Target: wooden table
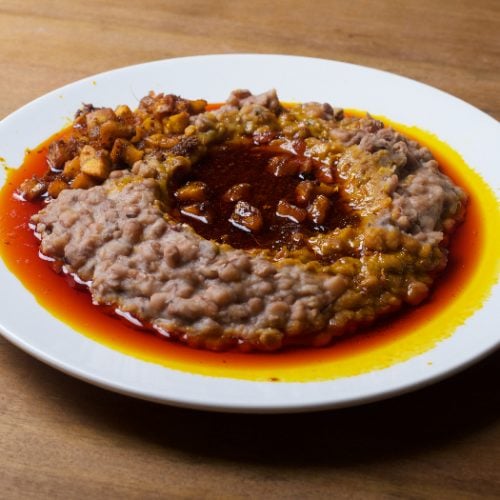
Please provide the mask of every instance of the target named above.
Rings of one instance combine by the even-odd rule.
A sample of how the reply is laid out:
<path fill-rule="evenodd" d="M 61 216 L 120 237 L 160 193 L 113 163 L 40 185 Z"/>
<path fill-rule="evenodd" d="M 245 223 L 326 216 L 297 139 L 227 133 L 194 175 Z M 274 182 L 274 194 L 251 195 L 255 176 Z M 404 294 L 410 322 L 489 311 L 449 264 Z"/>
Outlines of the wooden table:
<path fill-rule="evenodd" d="M 369 406 L 314 414 L 274 416 L 256 416 L 213 414 L 166 407 L 113 394 L 68 377 L 36 361 L 5 341 L 0 339 L 0 498 L 489 498 L 500 497 L 500 403 L 499 376 L 500 352 L 453 378 L 419 392 Z M 496 0 L 456 1 L 450 0 L 384 1 L 356 0 L 322 1 L 240 2 L 89 0 L 79 1 L 0 0 L 0 117 L 52 89 L 85 76 L 113 68 L 151 60 L 193 54 L 239 52 L 286 53 L 336 59 L 389 70 L 440 87 L 500 119 L 500 3 Z"/>

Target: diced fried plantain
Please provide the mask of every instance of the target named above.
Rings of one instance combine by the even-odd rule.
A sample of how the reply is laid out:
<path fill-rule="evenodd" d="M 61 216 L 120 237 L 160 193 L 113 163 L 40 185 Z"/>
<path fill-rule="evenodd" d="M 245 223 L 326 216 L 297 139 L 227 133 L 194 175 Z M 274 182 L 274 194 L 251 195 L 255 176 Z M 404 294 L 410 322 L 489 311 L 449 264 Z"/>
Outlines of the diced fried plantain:
<path fill-rule="evenodd" d="M 164 118 L 163 123 L 164 128 L 164 132 L 168 134 L 169 133 L 178 134 L 183 133 L 185 128 L 189 125 L 189 115 L 186 111 L 169 116 L 168 118 Z"/>
<path fill-rule="evenodd" d="M 76 148 L 74 143 L 70 142 L 61 139 L 53 142 L 49 145 L 49 149 L 47 157 L 48 161 L 52 168 L 58 169 L 62 168 L 66 161 L 70 160 L 76 153 Z"/>
<path fill-rule="evenodd" d="M 189 201 L 193 201 L 198 202 L 205 201 L 207 196 L 207 186 L 205 183 L 198 181 L 192 181 L 181 187 L 177 190 L 174 194 L 177 199 L 182 202 Z"/>
<path fill-rule="evenodd" d="M 105 150 L 97 150 L 91 146 L 85 145 L 80 154 L 80 164 L 82 172 L 89 175 L 103 180 L 108 177 L 111 170 L 111 162 L 109 157 L 109 153 Z"/>
<path fill-rule="evenodd" d="M 206 108 L 207 103 L 208 102 L 202 99 L 196 99 L 198 100 L 193 100 L 189 101 L 190 106 L 190 110 L 192 114 L 198 114 L 204 112 Z"/>
<path fill-rule="evenodd" d="M 49 195 L 53 198 L 57 198 L 61 191 L 68 188 L 69 187 L 68 183 L 63 180 L 60 178 L 56 178 L 56 179 L 52 181 L 49 183 L 47 191 Z"/>
<path fill-rule="evenodd" d="M 80 160 L 79 156 L 77 156 L 72 159 L 66 162 L 64 166 L 63 173 L 64 177 L 68 179 L 72 179 L 76 177 L 76 176 L 80 171 Z"/>
<path fill-rule="evenodd" d="M 125 138 L 129 139 L 133 136 L 135 131 L 133 126 L 129 125 L 116 121 L 108 121 L 101 125 L 100 130 L 100 140 L 101 144 L 105 147 L 110 147 L 115 139 L 120 138 Z"/>
<path fill-rule="evenodd" d="M 276 213 L 280 217 L 287 218 L 293 221 L 293 222 L 300 223 L 304 221 L 307 215 L 306 210 L 298 207 L 290 203 L 285 200 L 280 200 L 278 203 Z"/>
<path fill-rule="evenodd" d="M 97 126 L 101 125 L 107 121 L 116 119 L 116 116 L 114 112 L 111 108 L 100 108 L 102 109 L 97 109 L 86 114 L 86 123 L 89 130 Z"/>
<path fill-rule="evenodd" d="M 125 163 L 129 166 L 131 166 L 137 161 L 141 160 L 144 154 L 144 151 L 139 150 L 128 141 L 121 138 L 117 138 L 114 143 L 110 155 L 111 160 L 114 164 Z"/>
<path fill-rule="evenodd" d="M 115 110 L 115 115 L 121 120 L 133 120 L 133 114 L 129 107 L 126 105 L 119 105 Z"/>
<path fill-rule="evenodd" d="M 268 161 L 267 169 L 269 172 L 277 177 L 292 176 L 298 173 L 300 166 L 300 162 L 293 159 L 294 158 L 290 159 L 284 156 L 274 156 Z"/>
<path fill-rule="evenodd" d="M 96 179 L 86 173 L 80 172 L 74 179 L 71 184 L 71 188 L 76 189 L 87 189 L 96 185 Z"/>
<path fill-rule="evenodd" d="M 214 219 L 214 215 L 212 211 L 202 203 L 197 203 L 195 204 L 189 205 L 182 207 L 180 211 L 184 216 L 192 218 L 204 223 L 209 224 L 213 223 Z"/>
<path fill-rule="evenodd" d="M 224 194 L 222 199 L 227 202 L 233 202 L 243 200 L 246 198 L 249 198 L 252 188 L 249 183 L 241 183 L 231 186 Z"/>
<path fill-rule="evenodd" d="M 232 214 L 229 221 L 232 225 L 244 231 L 249 232 L 256 233 L 262 230 L 264 221 L 261 213 L 259 209 L 251 205 L 247 202 L 242 201 L 238 201 Z"/>
<path fill-rule="evenodd" d="M 316 224 L 323 224 L 325 221 L 331 204 L 329 198 L 321 194 L 317 196 L 307 208 L 307 211 L 309 219 Z"/>
<path fill-rule="evenodd" d="M 45 182 L 41 180 L 36 177 L 31 178 L 26 180 L 22 183 L 18 189 L 18 193 L 27 201 L 31 201 L 43 195 L 47 190 L 47 186 Z"/>
<path fill-rule="evenodd" d="M 156 148 L 156 147 L 169 149 L 175 146 L 180 140 L 176 137 L 170 137 L 166 135 L 162 134 L 153 134 L 148 137 L 145 137 L 144 141 L 148 146 Z"/>
<path fill-rule="evenodd" d="M 295 187 L 295 192 L 296 202 L 301 205 L 308 204 L 312 198 L 314 194 L 314 183 L 310 181 L 302 181 Z"/>

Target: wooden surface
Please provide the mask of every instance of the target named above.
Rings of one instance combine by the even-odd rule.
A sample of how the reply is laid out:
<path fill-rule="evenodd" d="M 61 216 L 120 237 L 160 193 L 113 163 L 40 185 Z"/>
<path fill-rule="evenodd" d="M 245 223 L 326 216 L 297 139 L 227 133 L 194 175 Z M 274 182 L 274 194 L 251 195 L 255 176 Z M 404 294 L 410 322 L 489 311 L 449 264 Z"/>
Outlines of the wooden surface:
<path fill-rule="evenodd" d="M 279 416 L 245 416 L 214 414 L 164 407 L 110 393 L 60 374 L 0 339 L 0 498 L 490 498 L 500 498 L 500 401 L 499 378 L 500 352 L 456 377 L 416 393 L 364 407 L 314 414 Z M 500 2 L 496 0 L 451 0 L 385 1 L 355 0 L 310 2 L 218 1 L 74 1 L 0 0 L 0 117 L 52 89 L 85 76 L 124 65 L 183 55 L 236 52 L 286 53 L 336 59 L 389 70 L 442 88 L 500 119 Z"/>

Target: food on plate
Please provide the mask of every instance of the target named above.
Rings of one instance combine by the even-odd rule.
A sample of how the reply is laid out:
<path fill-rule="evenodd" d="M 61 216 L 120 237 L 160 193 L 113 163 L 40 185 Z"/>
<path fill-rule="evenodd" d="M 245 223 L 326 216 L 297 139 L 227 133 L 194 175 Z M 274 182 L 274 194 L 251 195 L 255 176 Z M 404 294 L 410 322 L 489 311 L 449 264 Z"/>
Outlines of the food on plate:
<path fill-rule="evenodd" d="M 50 168 L 45 177 L 27 179 L 18 190 L 27 201 L 46 197 L 46 206 L 31 218 L 44 256 L 63 263 L 63 269 L 88 286 L 94 303 L 113 306 L 164 335 L 199 348 L 273 351 L 288 345 L 320 346 L 407 305 L 415 306 L 427 297 L 434 279 L 446 266 L 449 237 L 464 215 L 467 195 L 440 171 L 429 150 L 370 117 L 357 118 L 327 104 L 311 103 L 283 105 L 273 90 L 256 96 L 245 90 L 235 90 L 221 107 L 210 107 L 203 101 L 150 92 L 135 111 L 122 104 L 114 109 L 84 105 L 78 112 L 70 131 L 50 145 L 48 157 Z"/>

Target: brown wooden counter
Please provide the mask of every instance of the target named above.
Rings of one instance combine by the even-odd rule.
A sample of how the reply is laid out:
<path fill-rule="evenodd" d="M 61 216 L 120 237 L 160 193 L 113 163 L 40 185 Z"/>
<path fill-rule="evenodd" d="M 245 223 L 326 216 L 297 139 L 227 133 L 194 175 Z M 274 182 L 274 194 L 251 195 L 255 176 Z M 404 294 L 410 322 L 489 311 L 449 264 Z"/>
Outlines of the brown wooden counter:
<path fill-rule="evenodd" d="M 110 393 L 69 377 L 45 366 L 0 338 L 0 498 L 266 498 L 500 498 L 500 352 L 451 379 L 415 393 L 368 406 L 313 414 L 270 416 L 212 414 L 157 405 Z M 500 4 L 497 0 L 453 1 L 340 0 L 336 1 L 222 2 L 142 0 L 70 1 L 0 0 L 0 118 L 48 91 L 88 75 L 125 65 L 184 55 L 238 52 L 284 53 L 328 58 L 371 66 L 408 76 L 449 92 L 500 119 Z"/>

